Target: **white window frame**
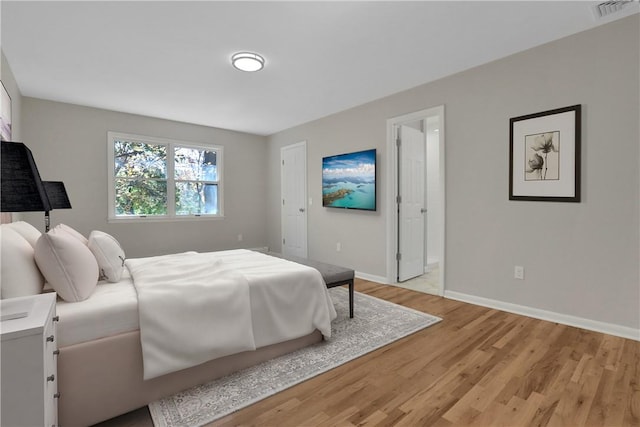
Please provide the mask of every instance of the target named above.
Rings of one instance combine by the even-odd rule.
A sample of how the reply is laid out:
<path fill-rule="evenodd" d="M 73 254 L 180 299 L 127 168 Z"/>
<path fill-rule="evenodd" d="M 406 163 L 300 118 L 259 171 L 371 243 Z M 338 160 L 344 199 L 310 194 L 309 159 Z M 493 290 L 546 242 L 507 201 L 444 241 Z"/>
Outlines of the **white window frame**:
<path fill-rule="evenodd" d="M 186 221 L 218 219 L 224 219 L 224 199 L 223 182 L 224 178 L 223 161 L 223 147 L 221 146 L 140 135 L 108 131 L 107 135 L 108 183 L 108 212 L 107 219 L 109 223 L 116 222 L 153 222 Z M 114 142 L 121 139 L 153 145 L 167 145 L 167 215 L 137 216 L 117 216 L 115 212 L 115 186 L 114 173 L 115 167 Z M 175 215 L 175 181 L 174 171 L 175 147 L 202 149 L 216 152 L 218 207 L 218 214 L 205 214 Z"/>

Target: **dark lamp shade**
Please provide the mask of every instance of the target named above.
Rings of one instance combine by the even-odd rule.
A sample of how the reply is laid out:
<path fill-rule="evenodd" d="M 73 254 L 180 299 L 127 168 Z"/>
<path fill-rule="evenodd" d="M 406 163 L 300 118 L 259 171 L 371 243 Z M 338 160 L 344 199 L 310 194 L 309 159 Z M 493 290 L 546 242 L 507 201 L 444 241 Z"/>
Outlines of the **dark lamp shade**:
<path fill-rule="evenodd" d="M 57 181 L 43 181 L 44 186 L 50 205 L 51 209 L 68 209 L 72 208 L 63 182 Z"/>
<path fill-rule="evenodd" d="M 0 177 L 0 211 L 5 212 L 48 211 L 52 209 L 43 184 L 31 152 L 23 143 L 2 141 L 0 157 L 1 164 Z"/>

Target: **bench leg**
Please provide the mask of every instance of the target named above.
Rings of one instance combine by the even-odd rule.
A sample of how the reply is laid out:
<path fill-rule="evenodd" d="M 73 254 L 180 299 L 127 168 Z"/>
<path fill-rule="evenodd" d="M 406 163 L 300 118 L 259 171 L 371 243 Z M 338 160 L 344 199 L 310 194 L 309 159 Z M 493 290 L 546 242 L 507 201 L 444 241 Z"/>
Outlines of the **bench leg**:
<path fill-rule="evenodd" d="M 353 279 L 349 281 L 349 306 L 350 318 L 354 317 L 353 311 L 354 299 L 354 281 Z"/>

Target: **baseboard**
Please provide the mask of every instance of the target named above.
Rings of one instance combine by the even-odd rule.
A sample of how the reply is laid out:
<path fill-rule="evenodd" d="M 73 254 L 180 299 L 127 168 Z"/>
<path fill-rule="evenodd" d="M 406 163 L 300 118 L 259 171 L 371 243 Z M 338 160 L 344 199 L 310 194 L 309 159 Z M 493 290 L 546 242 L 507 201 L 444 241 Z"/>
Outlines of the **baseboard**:
<path fill-rule="evenodd" d="M 358 278 L 365 280 L 370 281 L 381 284 L 389 284 L 389 283 L 386 278 L 387 277 L 373 275 L 356 271 L 355 273 L 355 277 Z"/>
<path fill-rule="evenodd" d="M 592 320 L 564 314 L 496 300 L 471 295 L 453 291 L 445 291 L 444 296 L 446 298 L 504 311 L 525 316 L 553 322 L 584 329 L 630 339 L 636 341 L 640 341 L 640 329 L 636 329 L 624 326 Z"/>

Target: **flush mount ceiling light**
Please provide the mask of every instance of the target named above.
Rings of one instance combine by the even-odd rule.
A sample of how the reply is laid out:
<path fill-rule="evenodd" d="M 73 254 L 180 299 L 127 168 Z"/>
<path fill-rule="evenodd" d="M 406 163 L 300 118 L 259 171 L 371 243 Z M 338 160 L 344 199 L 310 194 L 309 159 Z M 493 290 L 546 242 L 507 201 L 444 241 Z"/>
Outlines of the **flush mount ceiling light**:
<path fill-rule="evenodd" d="M 239 52 L 232 55 L 231 60 L 232 64 L 236 69 L 247 72 L 255 72 L 261 70 L 264 66 L 265 61 L 263 57 L 258 54 L 254 53 L 246 52 Z"/>

